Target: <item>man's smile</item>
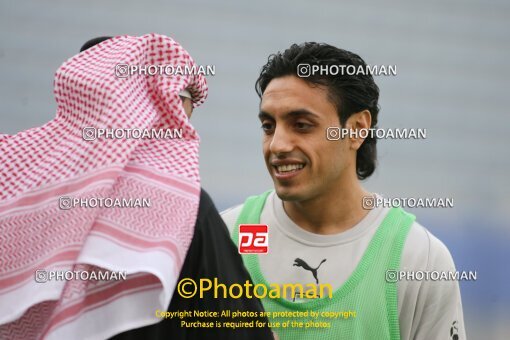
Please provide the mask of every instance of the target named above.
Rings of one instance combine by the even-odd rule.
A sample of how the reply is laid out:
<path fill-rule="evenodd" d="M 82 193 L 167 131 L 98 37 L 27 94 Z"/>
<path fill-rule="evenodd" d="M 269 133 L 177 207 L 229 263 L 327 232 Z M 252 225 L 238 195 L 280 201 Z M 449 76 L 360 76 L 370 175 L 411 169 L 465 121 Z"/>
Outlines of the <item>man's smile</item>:
<path fill-rule="evenodd" d="M 270 162 L 271 164 L 275 178 L 282 180 L 286 180 L 294 177 L 301 173 L 306 164 L 297 160 L 275 160 Z"/>

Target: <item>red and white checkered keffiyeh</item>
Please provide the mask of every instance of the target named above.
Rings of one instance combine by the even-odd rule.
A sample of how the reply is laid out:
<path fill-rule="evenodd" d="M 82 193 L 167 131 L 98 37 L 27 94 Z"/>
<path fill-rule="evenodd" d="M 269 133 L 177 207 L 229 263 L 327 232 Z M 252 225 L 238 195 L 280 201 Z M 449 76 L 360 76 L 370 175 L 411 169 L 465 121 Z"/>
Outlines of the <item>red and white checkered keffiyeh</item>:
<path fill-rule="evenodd" d="M 200 190 L 198 155 L 199 137 L 187 118 L 178 94 L 185 88 L 191 92 L 195 107 L 203 102 L 207 94 L 206 79 L 201 75 L 135 75 L 125 78 L 115 77 L 115 65 L 195 65 L 191 57 L 177 42 L 166 36 L 151 34 L 139 37 L 119 36 L 105 41 L 69 59 L 56 71 L 54 91 L 58 106 L 56 118 L 43 126 L 0 138 L 0 339 L 39 339 L 106 338 L 127 330 L 158 322 L 154 311 L 167 309 L 192 237 L 197 214 Z M 98 139 L 89 142 L 81 137 L 83 127 L 127 129 L 182 129 L 183 139 Z M 67 210 L 59 210 L 59 196 L 140 199 L 150 199 L 150 208 L 103 208 L 77 207 Z M 127 280 L 107 281 L 74 279 L 69 281 L 51 280 L 44 283 L 36 282 L 36 270 L 127 272 Z"/>

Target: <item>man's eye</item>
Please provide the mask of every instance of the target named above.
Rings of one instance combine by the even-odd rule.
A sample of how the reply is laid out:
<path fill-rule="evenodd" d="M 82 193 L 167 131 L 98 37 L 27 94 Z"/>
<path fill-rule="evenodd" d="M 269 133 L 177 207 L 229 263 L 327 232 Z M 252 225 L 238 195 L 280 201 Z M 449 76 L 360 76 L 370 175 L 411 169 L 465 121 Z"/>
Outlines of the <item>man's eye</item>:
<path fill-rule="evenodd" d="M 264 132 L 268 132 L 272 130 L 273 128 L 273 124 L 271 123 L 264 122 L 266 123 L 262 123 L 261 128 L 262 128 Z"/>
<path fill-rule="evenodd" d="M 312 126 L 313 125 L 303 122 L 297 122 L 295 125 L 297 129 L 301 130 L 305 130 L 311 128 Z"/>

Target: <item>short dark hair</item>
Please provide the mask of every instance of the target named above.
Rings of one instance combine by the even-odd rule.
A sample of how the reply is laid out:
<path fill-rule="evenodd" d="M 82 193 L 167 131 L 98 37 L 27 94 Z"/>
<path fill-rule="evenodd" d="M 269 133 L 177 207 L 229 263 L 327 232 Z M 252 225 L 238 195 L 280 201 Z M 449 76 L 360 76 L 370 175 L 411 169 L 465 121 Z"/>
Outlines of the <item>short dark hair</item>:
<path fill-rule="evenodd" d="M 320 65 L 354 65 L 357 71 L 360 66 L 366 69 L 366 65 L 363 59 L 356 54 L 324 43 L 306 42 L 299 45 L 294 44 L 283 52 L 270 55 L 267 62 L 262 68 L 260 75 L 255 84 L 256 91 L 260 98 L 272 79 L 289 75 L 297 75 L 299 64 Z M 379 109 L 378 101 L 379 95 L 379 87 L 375 84 L 372 74 L 352 74 L 329 75 L 325 74 L 312 74 L 301 79 L 313 84 L 325 86 L 328 90 L 328 97 L 336 107 L 341 125 L 344 126 L 347 120 L 352 114 L 365 110 L 370 112 L 372 121 L 370 128 L 376 128 Z M 356 159 L 356 172 L 360 181 L 367 178 L 375 171 L 377 155 L 376 146 L 377 139 L 369 134 L 357 152 Z"/>
<path fill-rule="evenodd" d="M 100 37 L 97 37 L 89 40 L 80 48 L 80 52 L 82 52 L 102 42 L 111 38 L 113 37 L 111 36 L 104 36 Z"/>

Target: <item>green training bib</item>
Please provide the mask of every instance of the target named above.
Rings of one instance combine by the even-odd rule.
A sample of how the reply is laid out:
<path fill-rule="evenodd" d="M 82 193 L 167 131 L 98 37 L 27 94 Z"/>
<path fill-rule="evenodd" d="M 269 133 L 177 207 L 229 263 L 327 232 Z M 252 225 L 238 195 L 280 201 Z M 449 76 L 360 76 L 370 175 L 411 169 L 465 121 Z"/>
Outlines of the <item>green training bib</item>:
<path fill-rule="evenodd" d="M 387 271 L 398 271 L 400 267 L 400 259 L 406 238 L 415 217 L 400 208 L 392 208 L 382 222 L 369 244 L 356 268 L 344 284 L 332 293 L 332 298 L 326 296 L 306 302 L 295 302 L 282 298 L 263 298 L 262 302 L 266 311 L 276 315 L 268 317 L 273 330 L 281 340 L 328 340 L 333 339 L 364 340 L 400 340 L 397 298 L 397 283 L 386 281 Z M 231 237 L 236 245 L 238 245 L 239 224 L 259 224 L 262 210 L 270 191 L 261 195 L 249 197 L 246 201 L 233 229 Z M 260 284 L 266 285 L 268 292 L 271 288 L 261 271 L 257 254 L 242 254 L 243 260 L 255 285 Z M 277 315 L 298 315 L 298 313 L 288 314 L 294 312 L 303 312 L 299 315 L 306 315 L 308 310 L 308 316 L 284 317 Z M 351 313 L 346 319 L 341 312 L 355 312 L 355 316 Z M 310 311 L 318 313 L 318 318 L 310 316 Z M 301 323 L 302 327 L 291 327 L 293 320 L 295 326 Z M 287 320 L 287 327 L 282 327 Z"/>

